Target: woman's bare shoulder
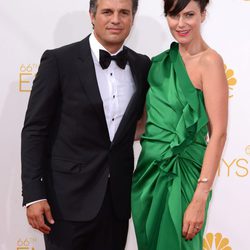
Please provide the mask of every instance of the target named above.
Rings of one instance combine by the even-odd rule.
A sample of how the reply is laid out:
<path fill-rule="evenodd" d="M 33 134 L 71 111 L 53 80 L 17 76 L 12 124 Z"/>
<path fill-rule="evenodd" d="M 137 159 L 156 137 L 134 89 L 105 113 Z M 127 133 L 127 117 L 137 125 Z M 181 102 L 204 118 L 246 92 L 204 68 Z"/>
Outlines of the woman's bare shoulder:
<path fill-rule="evenodd" d="M 215 67 L 224 65 L 223 59 L 221 55 L 218 52 L 211 48 L 209 48 L 203 53 L 202 54 L 200 58 L 200 62 L 202 66 L 211 67 Z"/>

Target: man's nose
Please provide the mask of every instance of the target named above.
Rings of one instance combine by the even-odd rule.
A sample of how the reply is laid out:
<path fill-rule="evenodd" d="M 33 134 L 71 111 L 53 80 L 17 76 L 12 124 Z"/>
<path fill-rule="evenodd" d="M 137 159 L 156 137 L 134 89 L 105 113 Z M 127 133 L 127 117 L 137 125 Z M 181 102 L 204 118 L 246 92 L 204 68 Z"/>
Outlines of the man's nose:
<path fill-rule="evenodd" d="M 119 23 L 120 21 L 119 13 L 114 13 L 112 16 L 112 21 L 111 19 L 112 23 L 118 24 L 116 23 Z"/>

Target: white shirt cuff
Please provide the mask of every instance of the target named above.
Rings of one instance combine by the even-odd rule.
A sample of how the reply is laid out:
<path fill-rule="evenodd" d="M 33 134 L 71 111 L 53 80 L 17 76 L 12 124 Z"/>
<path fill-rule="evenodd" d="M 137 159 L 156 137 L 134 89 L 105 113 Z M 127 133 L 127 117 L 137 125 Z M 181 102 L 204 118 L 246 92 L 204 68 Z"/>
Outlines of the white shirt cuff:
<path fill-rule="evenodd" d="M 27 207 L 33 204 L 41 201 L 45 201 L 47 199 L 39 199 L 41 200 L 37 200 L 26 204 L 25 206 Z"/>

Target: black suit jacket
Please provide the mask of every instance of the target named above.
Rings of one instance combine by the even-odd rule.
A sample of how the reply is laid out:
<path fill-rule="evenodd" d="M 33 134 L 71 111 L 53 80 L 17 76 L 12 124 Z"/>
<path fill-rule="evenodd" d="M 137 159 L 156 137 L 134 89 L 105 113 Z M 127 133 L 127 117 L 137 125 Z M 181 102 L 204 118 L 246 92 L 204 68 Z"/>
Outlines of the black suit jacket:
<path fill-rule="evenodd" d="M 43 54 L 38 72 L 33 84 L 22 132 L 22 148 L 21 152 L 22 164 L 23 204 L 44 198 L 48 199 L 54 217 L 74 221 L 85 221 L 90 220 L 96 216 L 101 206 L 106 189 L 109 174 L 114 211 L 119 218 L 126 219 L 130 217 L 130 201 L 131 181 L 134 163 L 133 148 L 133 142 L 136 123 L 142 114 L 147 88 L 147 76 L 150 65 L 150 61 L 148 57 L 136 53 L 128 48 L 128 60 L 136 87 L 136 92 L 132 97 L 116 133 L 113 142 L 110 142 L 108 130 L 106 123 L 103 105 L 99 91 L 89 43 L 89 36 L 82 41 L 53 50 L 47 51 Z"/>

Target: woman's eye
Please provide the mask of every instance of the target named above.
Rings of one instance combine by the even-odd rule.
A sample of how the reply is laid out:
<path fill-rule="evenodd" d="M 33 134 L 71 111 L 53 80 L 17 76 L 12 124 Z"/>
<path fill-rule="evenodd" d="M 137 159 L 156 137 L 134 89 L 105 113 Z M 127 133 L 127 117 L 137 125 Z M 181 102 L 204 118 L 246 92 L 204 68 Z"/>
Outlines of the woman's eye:
<path fill-rule="evenodd" d="M 194 13 L 188 13 L 187 12 L 186 17 L 190 18 L 190 17 L 194 16 Z"/>

